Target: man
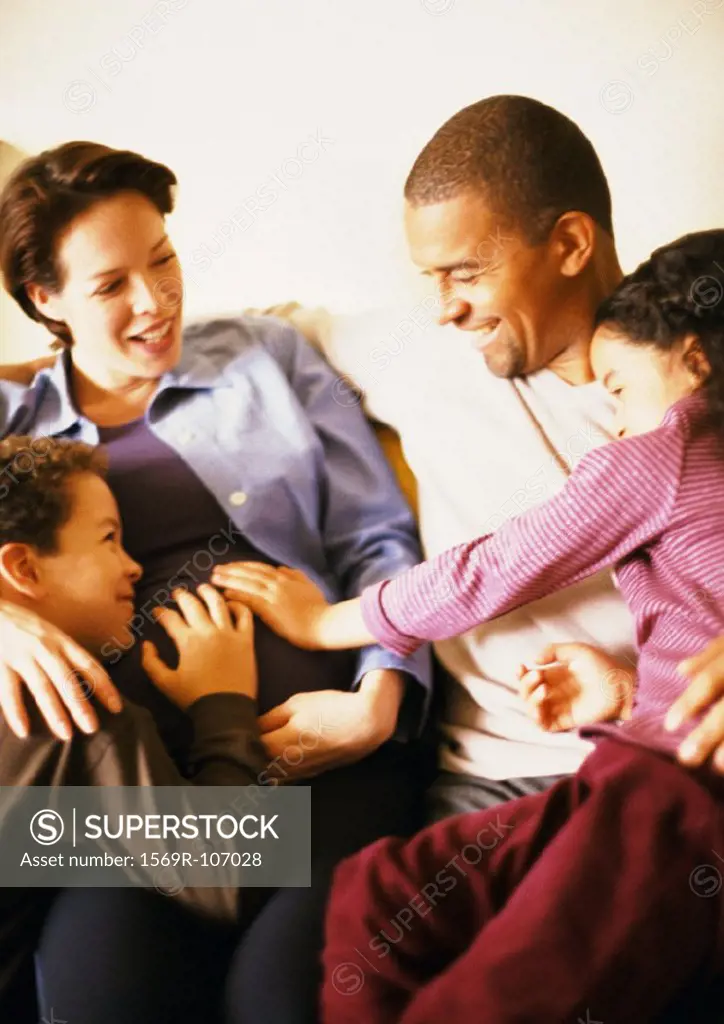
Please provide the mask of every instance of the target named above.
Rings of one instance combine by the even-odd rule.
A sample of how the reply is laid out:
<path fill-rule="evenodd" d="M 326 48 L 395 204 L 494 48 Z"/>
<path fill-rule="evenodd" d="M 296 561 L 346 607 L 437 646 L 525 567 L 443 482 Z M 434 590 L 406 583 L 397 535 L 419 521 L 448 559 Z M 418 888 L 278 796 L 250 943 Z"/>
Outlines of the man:
<path fill-rule="evenodd" d="M 413 261 L 439 286 L 443 325 L 455 324 L 473 343 L 466 352 L 441 331 L 404 332 L 404 343 L 384 342 L 336 361 L 364 389 L 371 411 L 398 429 L 419 485 L 421 530 L 428 557 L 495 527 L 558 490 L 583 453 L 609 439 L 613 410 L 589 371 L 588 352 L 594 310 L 620 279 L 606 181 L 592 146 L 575 125 L 553 109 L 521 97 L 494 97 L 460 111 L 438 131 L 416 160 L 405 187 L 405 222 Z M 722 962 L 710 900 L 705 908 L 695 885 L 696 863 L 662 883 L 672 862 L 667 854 L 659 867 L 645 855 L 637 885 L 625 888 L 625 842 L 595 843 L 596 820 L 580 818 L 580 833 L 558 834 L 546 849 L 545 830 L 569 804 L 563 783 L 545 797 L 439 823 L 406 843 L 385 839 L 339 867 L 327 917 L 325 1021 L 341 1021 L 536 1020 L 706 1020 L 721 1019 L 721 991 L 713 987 Z M 433 818 L 484 808 L 548 788 L 556 777 L 575 771 L 590 748 L 571 733 L 544 733 L 528 720 L 517 694 L 518 669 L 551 644 L 559 662 L 571 657 L 566 641 L 585 641 L 634 660 L 629 614 L 606 573 L 437 646 L 438 655 L 453 677 L 443 724 L 442 772 L 431 792 Z M 695 932 L 702 945 L 674 942 L 670 931 L 641 926 L 653 905 L 672 907 L 668 894 L 707 923 Z M 687 702 L 704 706 L 721 692 L 721 638 L 700 660 Z M 634 799 L 620 786 L 613 794 L 633 847 L 644 849 Z M 711 752 L 724 736 L 716 716 L 698 732 L 704 742 L 696 761 Z M 664 834 L 672 830 L 661 796 L 666 784 L 644 795 Z M 582 850 L 597 870 L 585 889 L 576 855 Z M 543 805 L 547 811 L 545 825 L 530 816 Z M 520 843 L 529 843 L 529 858 L 522 857 Z M 330 344 L 332 359 L 343 349 Z M 547 854 L 555 847 L 558 865 Z"/>
<path fill-rule="evenodd" d="M 430 323 L 430 302 L 391 315 L 321 319 L 312 312 L 284 310 L 308 335 L 317 332 L 330 360 L 352 381 L 344 393 L 350 401 L 362 390 L 369 413 L 396 429 L 417 482 L 421 530 L 426 558 L 489 530 L 557 492 L 582 454 L 611 438 L 613 406 L 601 386 L 593 381 L 587 355 L 594 309 L 622 278 L 615 247 L 608 185 L 596 153 L 582 131 L 562 113 L 526 96 L 495 96 L 462 109 L 440 128 L 417 158 L 405 185 L 405 226 L 413 262 L 438 287 L 443 330 Z M 631 618 L 607 572 L 436 646 L 436 653 L 449 675 L 442 725 L 441 772 L 429 795 L 431 818 L 487 807 L 549 787 L 556 778 L 575 771 L 591 747 L 574 733 L 544 733 L 527 714 L 518 694 L 518 671 L 550 644 L 585 640 L 635 664 Z M 694 681 L 679 707 L 704 708 L 724 693 L 724 640 L 715 642 L 691 668 Z M 700 762 L 724 740 L 724 703 L 719 703 L 697 729 Z M 455 325 L 472 343 L 464 346 L 447 325 Z M 558 661 L 571 657 L 576 649 L 557 647 Z M 716 764 L 724 768 L 723 744 Z"/>
<path fill-rule="evenodd" d="M 501 521 L 546 498 L 563 483 L 572 463 L 590 446 L 608 440 L 609 402 L 592 380 L 587 355 L 594 309 L 622 277 L 615 251 L 608 186 L 596 154 L 581 130 L 557 111 L 524 97 L 493 97 L 460 111 L 438 131 L 416 160 L 405 186 L 405 223 L 413 261 L 436 282 L 442 302 L 441 322 L 469 332 L 477 362 L 473 385 L 478 388 L 479 420 L 461 436 L 475 432 L 479 455 L 474 461 L 466 450 L 447 469 L 444 492 L 457 496 L 468 515 L 475 514 L 477 532 L 493 530 Z M 589 746 L 571 735 L 541 734 L 517 702 L 517 666 L 533 661 L 547 641 L 586 640 L 632 655 L 628 614 L 607 572 L 439 647 L 440 658 L 454 678 L 445 719 L 442 772 L 431 794 L 435 816 L 481 807 L 541 789 L 578 766 Z M 469 526 L 453 508 L 435 518 L 426 540 L 429 555 L 460 539 Z"/>
<path fill-rule="evenodd" d="M 78 730 L 65 742 L 53 736 L 32 700 L 24 709 L 32 724 L 30 732 L 21 739 L 0 714 L 0 786 L 121 785 L 253 785 L 266 764 L 256 719 L 256 677 L 251 614 L 239 606 L 228 607 L 221 595 L 208 585 L 195 596 L 177 591 L 178 612 L 164 609 L 159 616 L 179 649 L 179 668 L 170 671 L 151 646 L 144 651 L 144 664 L 155 685 L 192 717 L 195 738 L 189 757 L 189 778 L 183 777 L 165 749 L 149 712 L 129 702 L 112 713 L 98 706 L 101 728 L 89 736 Z M 105 465 L 101 451 L 76 442 L 12 437 L 0 442 L 0 601 L 11 604 L 20 618 L 29 611 L 38 614 L 96 657 L 111 636 L 132 642 L 133 593 L 141 569 L 123 550 L 117 505 L 104 479 Z M 52 895 L 49 890 L 0 889 L 0 1013 L 15 996 L 11 985 L 31 957 Z M 234 889 L 188 889 L 176 893 L 176 899 L 208 917 L 223 921 L 236 920 L 238 892 Z M 19 687 L 16 701 L 24 701 Z"/>

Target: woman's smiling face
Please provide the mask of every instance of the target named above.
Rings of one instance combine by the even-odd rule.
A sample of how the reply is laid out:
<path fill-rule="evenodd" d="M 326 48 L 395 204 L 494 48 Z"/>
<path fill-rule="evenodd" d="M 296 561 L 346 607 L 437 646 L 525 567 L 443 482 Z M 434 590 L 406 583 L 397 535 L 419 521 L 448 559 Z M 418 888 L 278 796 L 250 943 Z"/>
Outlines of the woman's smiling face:
<path fill-rule="evenodd" d="M 41 312 L 54 320 L 65 321 L 73 336 L 73 363 L 94 379 L 108 383 L 157 378 L 177 364 L 181 354 L 182 275 L 176 254 L 165 232 L 164 218 L 151 201 L 138 192 L 127 191 L 99 200 L 78 216 L 57 237 L 55 255 L 62 284 L 59 292 L 51 293 L 36 284 L 28 289 L 31 298 Z"/>

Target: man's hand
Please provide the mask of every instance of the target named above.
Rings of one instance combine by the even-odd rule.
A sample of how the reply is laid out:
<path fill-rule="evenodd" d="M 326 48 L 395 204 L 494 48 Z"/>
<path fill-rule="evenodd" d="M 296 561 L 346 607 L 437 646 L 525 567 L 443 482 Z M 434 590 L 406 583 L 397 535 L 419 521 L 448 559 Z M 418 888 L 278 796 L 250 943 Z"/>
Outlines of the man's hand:
<path fill-rule="evenodd" d="M 223 590 L 226 598 L 244 603 L 274 631 L 297 646 L 312 650 L 320 648 L 318 625 L 322 614 L 330 607 L 322 591 L 301 571 L 285 567 L 276 568 L 262 563 L 248 562 L 238 562 L 217 566 L 212 573 L 211 582 Z"/>
<path fill-rule="evenodd" d="M 50 367 L 54 364 L 56 356 L 45 356 L 32 361 L 16 364 L 11 364 L 0 366 L 0 380 L 9 381 L 25 385 L 29 385 L 40 370 Z"/>
<path fill-rule="evenodd" d="M 89 698 L 95 696 L 109 711 L 118 712 L 122 707 L 121 696 L 98 661 L 87 651 L 60 630 L 32 612 L 12 602 L 0 601 L 0 708 L 11 730 L 21 739 L 28 735 L 30 726 L 22 695 L 24 685 L 30 691 L 48 727 L 61 740 L 71 739 L 74 724 L 85 733 L 93 733 L 99 729 L 99 720 Z"/>
<path fill-rule="evenodd" d="M 712 764 L 719 773 L 724 774 L 724 637 L 719 637 L 710 643 L 701 653 L 682 662 L 678 667 L 681 674 L 690 680 L 688 687 L 670 708 L 666 720 L 666 728 L 674 731 L 697 714 L 707 712 L 679 748 L 677 757 L 682 763 L 690 767 L 701 766 L 707 759 L 712 758 Z"/>
<path fill-rule="evenodd" d="M 372 753 L 394 734 L 405 683 L 402 674 L 391 669 L 369 671 L 363 678 L 358 692 L 323 691 L 298 693 L 259 718 L 263 742 L 271 762 L 268 772 L 269 781 L 282 781 L 311 777 L 330 769 L 353 763 Z"/>
<path fill-rule="evenodd" d="M 632 708 L 635 685 L 635 671 L 633 667 L 618 660 L 591 645 L 580 643 L 551 644 L 541 651 L 532 667 L 521 666 L 519 673 L 521 695 L 525 702 L 527 711 L 540 727 L 548 731 L 564 731 L 595 723 L 628 716 Z M 557 663 L 546 668 L 546 663 Z"/>
<path fill-rule="evenodd" d="M 184 710 L 203 696 L 220 693 L 236 693 L 255 698 L 257 694 L 257 669 L 253 643 L 253 620 L 251 611 L 242 605 L 228 604 L 213 587 L 205 584 L 198 588 L 198 597 L 184 590 L 175 590 L 172 595 L 180 610 L 155 608 L 155 617 L 174 641 L 179 651 L 179 666 L 172 671 L 160 658 L 154 644 L 145 641 L 143 649 L 143 666 L 154 684 L 172 701 Z"/>

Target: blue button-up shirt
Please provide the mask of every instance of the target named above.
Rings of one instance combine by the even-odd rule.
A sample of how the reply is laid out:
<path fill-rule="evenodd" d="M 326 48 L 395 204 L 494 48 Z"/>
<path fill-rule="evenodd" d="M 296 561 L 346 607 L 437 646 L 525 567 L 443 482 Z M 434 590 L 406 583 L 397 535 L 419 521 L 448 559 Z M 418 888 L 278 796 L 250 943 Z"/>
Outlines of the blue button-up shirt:
<path fill-rule="evenodd" d="M 365 586 L 394 576 L 421 560 L 414 521 L 363 413 L 325 360 L 291 326 L 270 318 L 241 317 L 197 324 L 184 330 L 184 352 L 178 365 L 164 375 L 146 414 L 149 428 L 185 461 L 252 545 L 277 562 L 303 569 L 333 601 L 357 596 Z M 67 436 L 95 445 L 99 440 L 98 427 L 78 412 L 72 399 L 69 353 L 64 353 L 51 368 L 39 372 L 29 387 L 0 380 L 0 435 Z M 398 736 L 415 735 L 421 729 L 429 702 L 432 672 L 426 648 L 405 659 L 374 645 L 361 650 L 355 686 L 368 671 L 387 667 L 408 673 L 408 686 Z"/>

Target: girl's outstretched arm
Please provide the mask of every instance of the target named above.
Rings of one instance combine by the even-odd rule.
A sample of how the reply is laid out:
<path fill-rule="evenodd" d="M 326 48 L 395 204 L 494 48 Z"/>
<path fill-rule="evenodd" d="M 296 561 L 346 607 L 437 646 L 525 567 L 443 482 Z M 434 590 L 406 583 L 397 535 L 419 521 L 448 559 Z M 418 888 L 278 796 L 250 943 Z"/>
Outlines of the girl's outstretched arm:
<path fill-rule="evenodd" d="M 676 412 L 662 426 L 649 433 L 612 442 L 585 455 L 562 491 L 549 500 L 504 524 L 496 532 L 459 545 L 391 580 L 365 589 L 362 596 L 363 621 L 379 643 L 399 654 L 408 654 L 423 642 L 447 639 L 565 587 L 614 564 L 657 537 L 666 528 L 677 499 L 683 463 L 684 430 Z"/>
<path fill-rule="evenodd" d="M 274 631 L 296 645 L 308 649 L 347 649 L 365 646 L 376 641 L 363 620 L 360 598 L 356 598 L 334 604 L 329 603 L 321 590 L 301 571 L 285 567 L 278 568 L 262 563 L 244 562 L 217 566 L 213 572 L 212 583 L 222 589 L 227 599 L 242 601 Z"/>

